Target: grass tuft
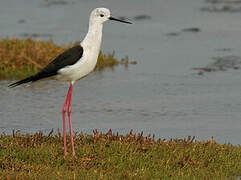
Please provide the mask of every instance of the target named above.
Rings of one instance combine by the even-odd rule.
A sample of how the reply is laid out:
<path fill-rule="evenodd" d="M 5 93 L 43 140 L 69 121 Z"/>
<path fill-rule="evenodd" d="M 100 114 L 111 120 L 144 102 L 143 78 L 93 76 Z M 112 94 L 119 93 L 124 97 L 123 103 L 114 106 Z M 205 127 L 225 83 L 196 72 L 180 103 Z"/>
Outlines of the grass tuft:
<path fill-rule="evenodd" d="M 80 133 L 74 137 L 76 151 L 77 157 L 73 158 L 70 152 L 67 156 L 63 156 L 63 144 L 61 135 L 52 135 L 52 131 L 46 136 L 40 132 L 33 135 L 16 133 L 11 136 L 2 134 L 0 137 L 0 179 L 91 179 L 234 179 L 241 175 L 241 146 L 234 146 L 231 144 L 218 144 L 212 139 L 208 141 L 196 141 L 194 137 L 190 137 L 183 139 L 172 139 L 168 140 L 162 139 L 155 140 L 154 137 L 134 133 L 131 131 L 126 135 L 121 135 L 115 134 L 110 130 L 106 133 L 101 133 L 94 129 L 93 135 L 84 134 Z M 68 150 L 72 149 L 68 136 Z"/>
<path fill-rule="evenodd" d="M 11 39 L 0 39 L 0 79 L 4 79 L 9 78 L 9 79 L 18 78 L 22 78 L 36 73 L 45 66 L 58 55 L 67 49 L 80 42 L 68 44 L 70 45 L 63 44 L 59 46 L 55 44 L 52 40 L 45 41 L 41 41 L 38 39 L 33 40 L 29 38 L 22 40 L 19 39 L 15 37 Z M 97 65 L 95 70 L 102 70 L 107 67 L 113 67 L 120 64 L 128 65 L 128 57 L 124 58 L 120 61 L 114 57 L 114 53 L 105 55 L 100 52 Z"/>

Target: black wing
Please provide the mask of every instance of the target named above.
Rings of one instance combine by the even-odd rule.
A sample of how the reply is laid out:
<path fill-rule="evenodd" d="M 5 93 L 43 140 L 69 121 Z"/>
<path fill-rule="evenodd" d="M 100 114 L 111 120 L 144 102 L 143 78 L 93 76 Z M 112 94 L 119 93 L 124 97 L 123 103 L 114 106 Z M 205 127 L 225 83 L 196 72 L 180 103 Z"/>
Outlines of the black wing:
<path fill-rule="evenodd" d="M 59 70 L 67 66 L 73 65 L 74 64 L 82 57 L 83 53 L 83 47 L 79 45 L 77 46 L 75 46 L 65 51 L 61 54 L 58 56 L 44 68 L 38 73 L 32 76 L 28 77 L 24 79 L 11 84 L 7 87 L 13 87 L 30 82 L 33 82 L 38 80 L 56 75 L 57 75 L 58 71 Z"/>

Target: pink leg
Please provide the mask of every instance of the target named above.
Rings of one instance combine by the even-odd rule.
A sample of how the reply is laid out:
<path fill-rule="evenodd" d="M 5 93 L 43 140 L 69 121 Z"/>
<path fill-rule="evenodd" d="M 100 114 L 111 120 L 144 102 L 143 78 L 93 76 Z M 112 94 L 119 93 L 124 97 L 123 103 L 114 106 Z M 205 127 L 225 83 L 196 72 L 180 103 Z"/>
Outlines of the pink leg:
<path fill-rule="evenodd" d="M 71 83 L 70 88 L 69 98 L 68 107 L 68 111 L 67 109 L 69 123 L 70 133 L 72 148 L 72 155 L 75 156 L 74 144 L 72 132 L 71 116 L 71 103 L 72 93 L 72 89 L 73 85 Z"/>
<path fill-rule="evenodd" d="M 66 139 L 66 131 L 65 120 L 65 116 L 66 106 L 69 98 L 70 90 L 73 88 L 70 86 L 67 94 L 66 97 L 65 101 L 62 108 L 62 113 L 63 125 L 63 129 L 64 143 L 64 155 L 67 155 Z"/>

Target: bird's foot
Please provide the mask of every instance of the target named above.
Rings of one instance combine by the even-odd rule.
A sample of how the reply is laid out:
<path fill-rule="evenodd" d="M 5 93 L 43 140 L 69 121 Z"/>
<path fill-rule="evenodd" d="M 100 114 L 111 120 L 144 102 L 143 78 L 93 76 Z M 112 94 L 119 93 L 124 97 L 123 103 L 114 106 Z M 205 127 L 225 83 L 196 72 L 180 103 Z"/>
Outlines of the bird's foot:
<path fill-rule="evenodd" d="M 68 152 L 66 150 L 64 153 L 64 156 L 67 156 L 68 154 Z"/>

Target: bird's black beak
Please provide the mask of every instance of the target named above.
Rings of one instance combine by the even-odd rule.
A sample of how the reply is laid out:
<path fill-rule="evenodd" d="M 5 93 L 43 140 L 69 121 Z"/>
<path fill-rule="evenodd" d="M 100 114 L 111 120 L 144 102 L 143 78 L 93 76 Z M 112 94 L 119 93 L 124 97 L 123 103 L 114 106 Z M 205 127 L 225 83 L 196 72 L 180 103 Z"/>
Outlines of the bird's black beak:
<path fill-rule="evenodd" d="M 126 21 L 118 19 L 113 17 L 109 17 L 109 21 L 110 20 L 118 21 L 123 23 L 132 24 L 131 22 Z"/>

